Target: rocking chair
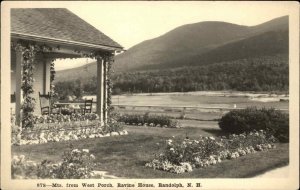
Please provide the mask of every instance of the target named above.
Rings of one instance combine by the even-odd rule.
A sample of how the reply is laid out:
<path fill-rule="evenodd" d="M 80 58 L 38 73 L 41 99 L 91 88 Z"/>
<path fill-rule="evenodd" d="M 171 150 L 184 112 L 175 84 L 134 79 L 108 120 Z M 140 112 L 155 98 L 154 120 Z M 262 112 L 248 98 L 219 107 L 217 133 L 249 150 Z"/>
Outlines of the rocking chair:
<path fill-rule="evenodd" d="M 42 94 L 39 92 L 40 105 L 41 109 L 41 114 L 44 115 L 49 115 L 51 110 L 50 107 L 50 93 L 44 94 Z"/>

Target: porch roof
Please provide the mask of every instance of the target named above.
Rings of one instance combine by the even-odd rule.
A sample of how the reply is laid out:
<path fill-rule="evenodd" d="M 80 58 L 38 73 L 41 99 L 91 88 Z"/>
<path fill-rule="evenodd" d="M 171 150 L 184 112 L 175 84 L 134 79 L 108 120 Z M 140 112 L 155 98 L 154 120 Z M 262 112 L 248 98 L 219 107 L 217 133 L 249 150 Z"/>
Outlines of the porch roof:
<path fill-rule="evenodd" d="M 11 9 L 11 36 L 16 38 L 39 41 L 44 42 L 60 43 L 66 45 L 73 45 L 86 47 L 99 49 L 120 50 L 124 48 L 119 44 L 91 25 L 83 20 L 73 13 L 67 9 L 63 8 L 27 8 L 25 9 Z"/>

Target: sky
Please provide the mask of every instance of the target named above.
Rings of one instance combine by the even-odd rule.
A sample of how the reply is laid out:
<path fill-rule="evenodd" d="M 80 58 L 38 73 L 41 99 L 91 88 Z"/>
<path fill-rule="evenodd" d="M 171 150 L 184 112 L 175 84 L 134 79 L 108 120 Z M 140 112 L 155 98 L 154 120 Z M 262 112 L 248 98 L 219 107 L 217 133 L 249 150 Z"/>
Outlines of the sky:
<path fill-rule="evenodd" d="M 127 1 L 123 2 L 111 2 L 106 1 L 102 2 L 73 2 L 65 7 L 104 33 L 127 49 L 143 41 L 155 38 L 175 28 L 183 25 L 205 21 L 222 21 L 237 24 L 251 26 L 259 24 L 281 16 L 288 15 L 291 4 L 287 2 L 224 2 L 194 2 L 179 1 L 165 2 L 156 2 L 152 1 L 132 2 Z M 93 61 L 94 60 L 79 59 L 75 60 L 60 60 L 56 61 L 56 70 L 66 69 L 83 65 Z"/>

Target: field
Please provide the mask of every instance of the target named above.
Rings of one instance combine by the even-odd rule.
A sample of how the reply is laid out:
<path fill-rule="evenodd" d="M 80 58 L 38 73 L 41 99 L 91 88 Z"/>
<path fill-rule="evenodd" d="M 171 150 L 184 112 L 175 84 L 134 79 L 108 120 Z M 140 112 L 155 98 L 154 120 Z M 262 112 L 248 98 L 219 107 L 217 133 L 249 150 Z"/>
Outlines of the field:
<path fill-rule="evenodd" d="M 150 106 L 158 106 L 185 107 L 183 106 L 192 107 L 207 107 L 230 108 L 234 108 L 234 104 L 236 104 L 236 108 L 244 108 L 249 106 L 266 107 L 273 107 L 279 109 L 288 109 L 288 101 L 280 101 L 280 99 L 284 100 L 288 100 L 288 97 L 284 95 L 266 94 L 240 93 L 242 92 L 231 93 L 221 92 L 202 92 L 200 93 L 193 92 L 189 93 L 175 93 L 137 94 L 127 95 L 113 96 L 113 105 L 121 105 Z"/>
<path fill-rule="evenodd" d="M 232 109 L 242 109 L 248 107 L 257 107 L 262 108 L 262 107 L 279 109 L 288 112 L 288 96 L 284 95 L 268 94 L 260 94 L 236 92 L 192 92 L 188 93 L 168 93 L 146 94 L 139 94 L 127 95 L 113 96 L 113 104 L 120 113 L 130 113 L 134 114 L 138 113 L 141 114 L 147 112 L 151 114 L 162 114 L 170 116 L 174 118 L 179 118 L 183 116 L 187 119 L 206 121 L 216 121 L 223 115 Z"/>

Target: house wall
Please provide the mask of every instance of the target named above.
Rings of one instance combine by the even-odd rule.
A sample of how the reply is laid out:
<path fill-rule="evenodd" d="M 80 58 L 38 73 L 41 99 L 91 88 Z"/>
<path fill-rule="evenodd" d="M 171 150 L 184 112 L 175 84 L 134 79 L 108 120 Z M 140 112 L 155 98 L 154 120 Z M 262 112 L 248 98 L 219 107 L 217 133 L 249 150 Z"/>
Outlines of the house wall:
<path fill-rule="evenodd" d="M 44 57 L 40 54 L 39 53 L 36 57 L 36 62 L 35 67 L 34 76 L 33 76 L 35 80 L 33 86 L 33 88 L 34 92 L 32 96 L 35 98 L 36 102 L 36 104 L 34 114 L 36 114 L 40 115 L 41 113 L 39 95 L 39 91 L 41 94 L 45 94 L 49 92 L 50 92 L 50 61 L 43 58 Z"/>
<path fill-rule="evenodd" d="M 34 114 L 41 114 L 40 106 L 39 93 L 44 94 L 50 92 L 50 66 L 51 60 L 45 59 L 43 58 L 42 54 L 37 54 L 36 57 L 36 61 L 35 65 L 34 74 L 33 76 L 35 81 L 34 80 L 33 87 L 34 92 L 32 96 L 33 97 L 34 97 L 36 101 L 36 104 Z M 14 72 L 11 72 L 11 94 L 13 94 L 16 90 L 16 55 L 14 51 L 12 51 L 11 56 L 11 70 Z"/>

